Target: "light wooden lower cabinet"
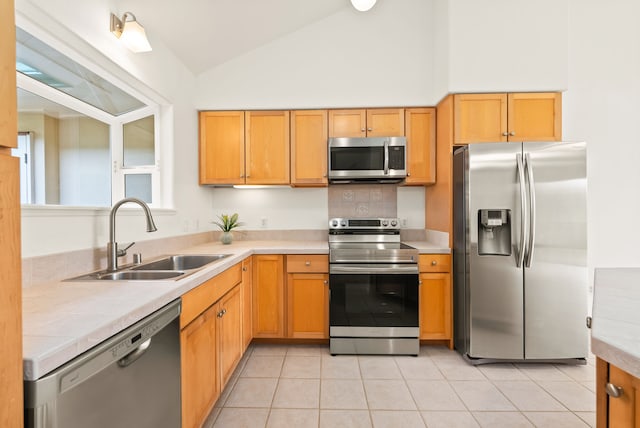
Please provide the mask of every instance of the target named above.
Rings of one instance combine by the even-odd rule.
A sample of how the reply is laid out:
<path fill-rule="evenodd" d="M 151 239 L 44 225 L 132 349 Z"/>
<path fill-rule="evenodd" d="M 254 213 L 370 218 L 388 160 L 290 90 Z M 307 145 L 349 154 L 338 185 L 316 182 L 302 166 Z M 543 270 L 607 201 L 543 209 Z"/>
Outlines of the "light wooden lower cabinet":
<path fill-rule="evenodd" d="M 324 255 L 287 255 L 287 336 L 291 338 L 308 339 L 327 339 L 329 335 L 328 329 L 329 317 L 328 257 Z"/>
<path fill-rule="evenodd" d="M 252 306 L 253 308 L 252 300 L 253 296 L 252 291 L 252 258 L 249 257 L 242 261 L 242 271 L 241 296 L 242 302 L 242 326 L 243 348 L 243 354 L 253 339 Z"/>
<path fill-rule="evenodd" d="M 283 338 L 285 333 L 284 308 L 284 255 L 254 255 L 252 263 L 253 322 L 253 338 Z"/>
<path fill-rule="evenodd" d="M 242 321 L 242 314 L 241 285 L 238 285 L 226 294 L 217 305 L 217 323 L 219 338 L 218 352 L 220 360 L 219 364 L 220 368 L 220 391 L 224 388 L 241 358 L 243 352 Z"/>
<path fill-rule="evenodd" d="M 598 358 L 597 363 L 596 385 L 597 405 L 597 428 L 636 428 L 640 427 L 640 379 L 617 367 L 616 366 Z"/>
<path fill-rule="evenodd" d="M 448 346 L 452 347 L 452 293 L 450 267 L 451 263 L 451 256 L 447 254 L 422 254 L 419 262 L 420 278 L 420 340 L 434 340 L 447 341 Z"/>
<path fill-rule="evenodd" d="M 200 427 L 212 408 L 220 393 L 217 372 L 217 341 L 216 328 L 217 308 L 213 306 L 200 315 L 181 331 L 181 351 L 182 371 L 181 375 L 182 397 L 182 428 L 193 428 Z"/>
<path fill-rule="evenodd" d="M 243 310 L 241 265 L 237 264 L 182 296 L 182 311 L 180 320 L 181 330 L 181 358 L 182 428 L 200 427 L 210 412 L 241 358 L 243 350 L 243 335 L 242 330 Z"/>

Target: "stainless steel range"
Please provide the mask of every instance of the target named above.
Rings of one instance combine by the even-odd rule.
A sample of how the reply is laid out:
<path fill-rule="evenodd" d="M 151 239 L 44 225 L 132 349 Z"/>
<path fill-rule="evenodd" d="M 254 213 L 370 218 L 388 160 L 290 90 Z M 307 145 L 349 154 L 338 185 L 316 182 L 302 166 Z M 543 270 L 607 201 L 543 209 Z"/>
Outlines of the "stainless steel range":
<path fill-rule="evenodd" d="M 330 354 L 374 354 L 415 355 L 419 354 L 419 295 L 418 250 L 400 242 L 400 229 L 398 218 L 334 218 L 329 221 L 330 296 Z"/>

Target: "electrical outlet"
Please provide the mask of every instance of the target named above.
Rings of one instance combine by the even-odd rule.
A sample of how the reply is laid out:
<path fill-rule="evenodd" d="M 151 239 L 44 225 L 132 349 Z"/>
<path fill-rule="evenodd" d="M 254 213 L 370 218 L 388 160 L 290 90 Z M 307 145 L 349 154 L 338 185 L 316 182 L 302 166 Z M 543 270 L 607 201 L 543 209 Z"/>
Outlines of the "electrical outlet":
<path fill-rule="evenodd" d="M 268 225 L 268 219 L 266 217 L 262 217 L 261 220 L 261 227 L 266 228 Z"/>
<path fill-rule="evenodd" d="M 408 219 L 406 218 L 402 218 L 401 221 L 401 227 L 403 227 L 403 228 L 407 227 L 408 223 Z"/>

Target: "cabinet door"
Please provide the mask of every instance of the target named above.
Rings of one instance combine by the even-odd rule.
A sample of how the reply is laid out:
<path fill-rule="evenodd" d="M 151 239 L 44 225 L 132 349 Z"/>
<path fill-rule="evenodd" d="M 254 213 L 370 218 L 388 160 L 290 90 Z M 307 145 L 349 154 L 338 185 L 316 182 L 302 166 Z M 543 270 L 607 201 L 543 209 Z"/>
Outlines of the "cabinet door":
<path fill-rule="evenodd" d="M 609 397 L 609 427 L 616 428 L 632 428 L 640 426 L 640 397 L 639 393 L 640 383 L 639 379 L 609 363 L 609 382 L 614 385 L 622 388 L 622 394 L 618 397 Z"/>
<path fill-rule="evenodd" d="M 245 142 L 246 150 L 246 184 L 290 184 L 290 127 L 288 111 L 250 111 L 245 113 L 246 127 L 246 138 Z"/>
<path fill-rule="evenodd" d="M 200 168 L 199 175 L 201 184 L 244 184 L 245 180 L 245 143 L 244 129 L 245 125 L 244 112 L 240 111 L 214 112 L 210 111 L 205 111 L 199 113 L 199 129 L 200 133 L 199 156 Z"/>
<path fill-rule="evenodd" d="M 217 316 L 219 340 L 220 387 L 220 391 L 223 390 L 235 368 L 240 360 L 242 353 L 242 331 L 241 327 L 242 319 L 240 286 L 236 286 L 225 295 L 219 302 Z"/>
<path fill-rule="evenodd" d="M 405 129 L 407 140 L 407 177 L 405 181 L 406 185 L 418 185 L 431 184 L 435 183 L 436 177 L 436 141 L 435 137 L 436 123 L 436 112 L 435 108 L 413 108 L 405 110 Z"/>
<path fill-rule="evenodd" d="M 283 338 L 285 333 L 284 328 L 284 270 L 283 255 L 257 255 L 253 257 L 253 278 L 252 282 L 253 290 L 253 336 L 256 338 Z"/>
<path fill-rule="evenodd" d="M 317 339 L 328 339 L 328 274 L 293 273 L 288 275 L 287 287 L 288 291 L 287 298 L 288 314 L 288 336 L 294 338 Z"/>
<path fill-rule="evenodd" d="M 420 339 L 451 340 L 451 282 L 449 273 L 422 273 L 420 276 L 421 283 L 420 290 Z"/>
<path fill-rule="evenodd" d="M 514 93 L 508 95 L 508 119 L 509 141 L 561 141 L 562 137 L 561 127 L 562 123 L 562 112 L 561 93 Z"/>
<path fill-rule="evenodd" d="M 504 142 L 508 140 L 507 115 L 507 94 L 461 94 L 459 95 L 454 95 L 454 115 L 455 119 L 454 138 L 454 145 L 482 142 Z"/>
<path fill-rule="evenodd" d="M 404 109 L 367 109 L 367 137 L 405 136 L 405 126 Z"/>
<path fill-rule="evenodd" d="M 328 115 L 327 110 L 304 110 L 291 112 L 291 184 L 295 186 L 327 186 L 327 163 Z"/>
<path fill-rule="evenodd" d="M 1 382 L 0 393 L 0 427 L 20 427 L 23 423 L 23 376 L 22 353 L 22 303 L 21 244 L 21 229 L 19 175 L 19 159 L 11 156 L 10 148 L 17 146 L 16 77 L 15 66 L 16 54 L 14 1 L 0 1 L 0 218 L 2 222 L 2 230 L 0 237 L 0 316 L 0 378 Z"/>
<path fill-rule="evenodd" d="M 365 109 L 346 109 L 344 110 L 329 110 L 329 137 L 366 137 L 366 122 L 367 118 Z"/>
<path fill-rule="evenodd" d="M 252 314 L 252 261 L 251 256 L 242 261 L 242 280 L 241 284 L 242 302 L 242 325 L 243 347 L 243 353 L 249 345 L 253 337 Z"/>
<path fill-rule="evenodd" d="M 16 107 L 17 103 L 16 78 L 15 68 L 16 54 L 15 24 L 14 1 L 2 1 L 0 4 L 0 83 L 0 126 L 0 147 L 8 147 L 13 148 L 17 147 L 17 114 Z"/>
<path fill-rule="evenodd" d="M 181 378 L 182 398 L 182 427 L 187 428 L 195 428 L 200 427 L 208 415 L 219 395 L 219 385 L 217 375 L 216 319 L 218 307 L 214 305 L 194 320 L 181 331 L 181 358 L 182 374 Z"/>

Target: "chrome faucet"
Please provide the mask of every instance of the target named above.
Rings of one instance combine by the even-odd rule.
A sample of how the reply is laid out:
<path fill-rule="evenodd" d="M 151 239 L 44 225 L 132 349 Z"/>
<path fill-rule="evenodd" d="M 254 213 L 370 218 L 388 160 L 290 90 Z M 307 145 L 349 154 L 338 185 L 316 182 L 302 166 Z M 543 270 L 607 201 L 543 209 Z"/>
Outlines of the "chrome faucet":
<path fill-rule="evenodd" d="M 130 202 L 136 203 L 142 207 L 145 213 L 147 225 L 147 232 L 152 232 L 157 231 L 151 212 L 147 204 L 141 200 L 136 198 L 126 198 L 115 203 L 110 212 L 110 239 L 107 245 L 107 252 L 108 262 L 107 271 L 117 271 L 118 267 L 118 258 L 126 255 L 127 249 L 134 245 L 134 242 L 124 248 L 119 250 L 115 237 L 116 237 L 116 229 L 115 224 L 116 212 L 121 205 Z"/>

